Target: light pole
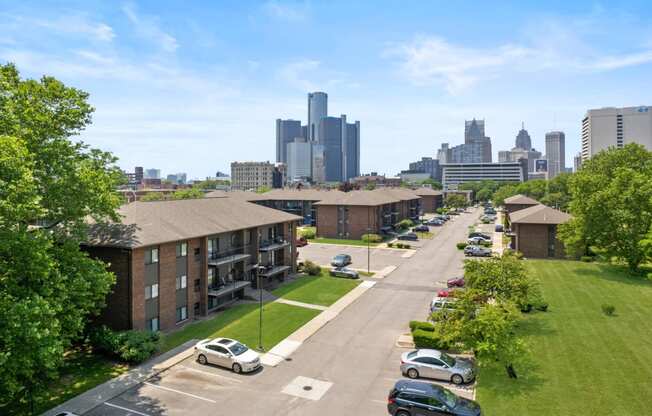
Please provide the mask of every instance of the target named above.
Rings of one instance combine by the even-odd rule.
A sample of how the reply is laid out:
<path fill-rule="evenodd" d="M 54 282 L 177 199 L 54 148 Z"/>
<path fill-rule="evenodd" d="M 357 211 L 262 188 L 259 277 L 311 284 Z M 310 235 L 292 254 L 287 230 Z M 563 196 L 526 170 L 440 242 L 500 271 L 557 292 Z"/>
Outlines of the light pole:
<path fill-rule="evenodd" d="M 261 351 L 265 351 L 262 343 L 262 328 L 263 306 L 263 300 L 262 283 L 262 279 L 260 274 L 258 268 L 256 268 L 256 274 L 257 282 L 259 293 L 259 326 L 258 349 Z"/>
<path fill-rule="evenodd" d="M 370 208 L 368 205 L 367 209 L 368 213 L 368 217 L 367 238 L 367 259 L 368 261 L 367 274 L 370 274 L 370 233 L 371 229 L 370 224 Z"/>

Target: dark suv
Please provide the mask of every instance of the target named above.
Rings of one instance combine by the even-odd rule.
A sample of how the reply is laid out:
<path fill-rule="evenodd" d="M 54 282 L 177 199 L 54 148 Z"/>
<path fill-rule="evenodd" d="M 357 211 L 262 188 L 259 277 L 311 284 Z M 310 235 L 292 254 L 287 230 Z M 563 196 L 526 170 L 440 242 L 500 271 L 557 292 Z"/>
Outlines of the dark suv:
<path fill-rule="evenodd" d="M 479 416 L 482 414 L 480 406 L 476 402 L 458 396 L 446 389 L 438 385 L 425 382 L 409 380 L 398 380 L 390 393 L 388 399 L 388 411 L 391 415 L 398 416 L 430 416 L 441 415 L 464 416 Z"/>

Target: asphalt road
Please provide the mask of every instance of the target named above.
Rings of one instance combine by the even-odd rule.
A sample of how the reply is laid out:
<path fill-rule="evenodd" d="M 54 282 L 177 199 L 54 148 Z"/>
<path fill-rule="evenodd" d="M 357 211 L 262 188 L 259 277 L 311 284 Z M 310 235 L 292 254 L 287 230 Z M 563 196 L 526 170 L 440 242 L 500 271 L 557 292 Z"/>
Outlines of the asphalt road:
<path fill-rule="evenodd" d="M 217 367 L 201 366 L 191 359 L 186 360 L 152 379 L 99 406 L 86 415 L 265 415 L 313 415 L 317 416 L 348 415 L 386 415 L 386 397 L 395 381 L 402 378 L 399 369 L 400 354 L 406 350 L 394 346 L 398 336 L 408 330 L 408 322 L 413 319 L 424 319 L 427 314 L 429 301 L 447 278 L 458 276 L 462 273 L 462 252 L 456 249 L 455 243 L 465 239 L 468 227 L 481 215 L 479 210 L 461 216 L 446 226 L 440 227 L 436 236 L 417 251 L 415 255 L 399 264 L 397 269 L 377 284 L 309 339 L 285 362 L 274 368 L 266 368 L 253 375 L 239 376 Z"/>
<path fill-rule="evenodd" d="M 344 246 L 333 244 L 325 244 L 311 243 L 306 246 L 299 248 L 299 261 L 310 260 L 320 265 L 325 266 L 329 266 L 333 257 L 339 254 L 349 254 L 352 258 L 352 263 L 349 267 L 356 269 L 367 270 L 368 251 L 367 247 Z M 388 266 L 397 266 L 407 259 L 403 257 L 407 252 L 403 250 L 384 248 L 369 248 L 370 271 L 379 271 Z"/>

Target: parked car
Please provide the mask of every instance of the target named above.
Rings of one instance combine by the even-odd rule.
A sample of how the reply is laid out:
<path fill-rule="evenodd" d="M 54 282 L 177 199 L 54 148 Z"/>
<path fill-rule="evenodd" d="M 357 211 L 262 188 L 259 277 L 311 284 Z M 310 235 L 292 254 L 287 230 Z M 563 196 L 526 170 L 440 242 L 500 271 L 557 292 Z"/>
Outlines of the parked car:
<path fill-rule="evenodd" d="M 432 313 L 440 311 L 449 311 L 455 309 L 455 305 L 456 299 L 448 297 L 441 297 L 437 296 L 431 301 L 430 310 Z"/>
<path fill-rule="evenodd" d="M 457 278 L 452 278 L 447 280 L 447 286 L 448 288 L 457 287 L 464 287 L 465 285 L 465 281 L 464 277 L 455 277 Z"/>
<path fill-rule="evenodd" d="M 260 357 L 258 353 L 250 349 L 245 345 L 235 340 L 227 338 L 216 338 L 214 339 L 206 339 L 198 342 L 195 347 L 195 358 L 199 363 L 204 365 L 210 363 L 232 369 L 235 373 L 248 372 L 254 371 L 261 367 Z"/>
<path fill-rule="evenodd" d="M 358 279 L 359 275 L 357 271 L 351 269 L 346 267 L 335 267 L 331 269 L 329 273 L 331 276 L 338 277 L 353 279 Z"/>
<path fill-rule="evenodd" d="M 429 227 L 426 225 L 418 225 L 412 228 L 413 233 L 414 232 L 429 232 Z"/>
<path fill-rule="evenodd" d="M 338 254 L 332 259 L 331 264 L 334 267 L 344 267 L 350 265 L 352 262 L 351 256 L 346 254 Z"/>
<path fill-rule="evenodd" d="M 418 237 L 416 233 L 412 232 L 407 232 L 409 233 L 402 234 L 397 237 L 398 240 L 404 240 L 413 241 L 417 241 L 418 239 Z"/>
<path fill-rule="evenodd" d="M 63 412 L 57 413 L 57 414 L 53 416 L 78 416 L 77 414 L 72 412 L 65 411 Z"/>
<path fill-rule="evenodd" d="M 504 229 L 503 225 L 499 224 L 498 223 L 495 227 L 495 232 L 503 232 L 504 230 Z"/>
<path fill-rule="evenodd" d="M 470 232 L 468 236 L 469 238 L 476 237 L 480 237 L 491 240 L 491 236 L 487 234 L 482 232 L 474 231 L 475 232 Z"/>
<path fill-rule="evenodd" d="M 395 384 L 389 394 L 387 408 L 390 415 L 397 416 L 438 415 L 467 416 L 479 416 L 482 414 L 480 405 L 474 401 L 457 396 L 449 390 L 436 384 L 413 380 L 399 380 Z"/>
<path fill-rule="evenodd" d="M 492 251 L 491 250 L 480 246 L 474 245 L 470 245 L 466 247 L 465 246 L 464 253 L 466 256 L 481 257 L 491 257 L 492 253 Z"/>
<path fill-rule="evenodd" d="M 308 245 L 308 240 L 303 237 L 299 237 L 296 241 L 296 246 L 299 247 L 303 247 L 307 245 Z"/>
<path fill-rule="evenodd" d="M 491 239 L 486 239 L 482 237 L 477 236 L 475 237 L 468 238 L 467 242 L 470 244 L 478 245 L 484 242 L 491 242 Z"/>
<path fill-rule="evenodd" d="M 435 349 L 419 349 L 409 352 L 403 353 L 401 357 L 401 373 L 413 379 L 422 377 L 450 381 L 457 385 L 470 382 L 475 378 L 476 371 L 473 365 L 469 360 L 457 359 L 447 354 Z"/>
<path fill-rule="evenodd" d="M 444 224 L 444 220 L 435 218 L 436 219 L 432 219 L 427 222 L 427 225 L 436 226 L 441 226 Z"/>
<path fill-rule="evenodd" d="M 437 292 L 437 297 L 444 298 L 452 298 L 456 297 L 456 293 L 454 292 L 462 290 L 464 288 L 449 288 L 447 289 L 442 289 Z"/>

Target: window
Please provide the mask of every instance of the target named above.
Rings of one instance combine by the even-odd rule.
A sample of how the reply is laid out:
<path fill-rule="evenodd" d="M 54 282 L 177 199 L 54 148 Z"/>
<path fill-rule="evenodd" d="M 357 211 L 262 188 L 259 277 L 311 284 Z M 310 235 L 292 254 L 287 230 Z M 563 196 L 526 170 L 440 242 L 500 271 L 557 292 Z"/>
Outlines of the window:
<path fill-rule="evenodd" d="M 207 283 L 209 288 L 214 286 L 215 280 L 215 268 L 211 267 L 209 267 L 208 270 Z"/>
<path fill-rule="evenodd" d="M 208 239 L 208 252 L 209 256 L 213 256 L 214 255 L 218 252 L 219 248 L 219 240 L 218 238 Z"/>
<path fill-rule="evenodd" d="M 200 291 L 201 283 L 200 279 L 195 279 L 194 282 L 194 290 L 195 292 L 199 292 Z"/>
<path fill-rule="evenodd" d="M 251 244 L 251 240 L 252 234 L 251 230 L 245 230 L 244 235 L 244 244 L 247 245 Z"/>
<path fill-rule="evenodd" d="M 180 322 L 186 320 L 187 318 L 187 306 L 183 306 L 176 309 L 176 322 Z"/>
<path fill-rule="evenodd" d="M 146 326 L 149 331 L 158 331 L 159 329 L 159 321 L 158 317 L 154 317 L 154 318 L 147 320 Z"/>
<path fill-rule="evenodd" d="M 199 315 L 200 313 L 200 303 L 198 302 L 197 301 L 194 305 L 194 312 L 195 316 Z"/>
<path fill-rule="evenodd" d="M 187 286 L 187 276 L 185 275 L 181 275 L 183 276 L 178 276 L 176 279 L 176 288 L 177 290 L 186 288 Z"/>
<path fill-rule="evenodd" d="M 151 264 L 158 263 L 159 259 L 159 255 L 158 248 L 154 248 L 146 251 L 145 256 L 145 263 L 147 264 Z"/>
<path fill-rule="evenodd" d="M 153 299 L 158 297 L 159 291 L 159 285 L 157 284 L 153 284 L 153 285 L 145 287 L 145 299 Z"/>
<path fill-rule="evenodd" d="M 216 345 L 209 345 L 208 348 L 218 353 L 223 354 L 228 354 L 228 350 L 223 347 Z"/>
<path fill-rule="evenodd" d="M 188 243 L 185 242 L 177 244 L 176 249 L 176 256 L 179 257 L 186 257 L 187 255 L 187 244 Z"/>

